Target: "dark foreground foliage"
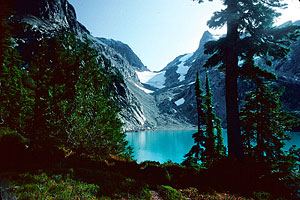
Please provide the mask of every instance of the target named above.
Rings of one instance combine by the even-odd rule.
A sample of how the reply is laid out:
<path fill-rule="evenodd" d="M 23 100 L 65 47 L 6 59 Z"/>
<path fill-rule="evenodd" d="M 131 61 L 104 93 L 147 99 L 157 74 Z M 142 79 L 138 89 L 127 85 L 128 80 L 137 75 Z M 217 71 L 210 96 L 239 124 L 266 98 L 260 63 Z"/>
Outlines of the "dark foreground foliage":
<path fill-rule="evenodd" d="M 6 170 L 2 170 L 1 177 L 8 185 L 9 191 L 14 192 L 20 199 L 47 199 L 46 196 L 58 199 L 63 199 L 61 195 L 76 199 L 150 199 L 151 195 L 151 190 L 157 191 L 162 198 L 167 199 L 183 199 L 187 198 L 200 199 L 297 199 L 300 182 L 299 174 L 286 174 L 272 170 L 272 166 L 265 164 L 246 158 L 244 163 L 233 162 L 227 159 L 223 159 L 208 169 L 199 169 L 185 167 L 178 164 L 170 163 L 161 164 L 154 162 L 144 162 L 139 164 L 134 161 L 127 160 L 117 156 L 112 156 L 105 158 L 98 158 L 84 154 L 80 154 L 76 153 L 65 157 L 66 152 L 62 150 L 57 149 L 50 155 L 45 155 L 45 152 L 35 152 L 35 155 L 44 154 L 43 156 L 32 158 L 31 152 L 24 152 L 21 160 L 18 154 L 14 159 L 5 160 Z M 31 195 L 39 195 L 40 198 L 36 198 Z M 19 143 L 22 147 L 26 149 L 24 145 Z"/>
<path fill-rule="evenodd" d="M 20 48 L 13 38 L 11 28 L 6 22 L 12 11 L 6 10 L 0 16 L 0 90 L 0 137 L 8 132 L 15 132 L 28 140 L 27 144 L 29 151 L 50 151 L 58 146 L 89 154 L 106 156 L 112 154 L 130 153 L 124 133 L 121 129 L 123 124 L 118 116 L 120 110 L 113 99 L 117 84 L 122 84 L 123 79 L 116 68 L 98 52 L 94 50 L 88 36 L 82 36 L 81 40 L 68 30 L 62 30 L 58 33 L 40 35 L 39 38 L 30 38 L 25 48 Z"/>
<path fill-rule="evenodd" d="M 243 162 L 235 162 L 222 157 L 204 168 L 197 164 L 188 167 L 171 163 L 161 164 L 153 162 L 146 162 L 138 164 L 130 159 L 130 151 L 125 140 L 125 134 L 121 130 L 122 122 L 117 118 L 119 110 L 113 100 L 113 92 L 116 82 L 122 83 L 122 79 L 115 68 L 111 67 L 110 63 L 92 49 L 90 43 L 85 36 L 80 41 L 73 35 L 67 32 L 50 37 L 46 35 L 41 37 L 41 40 L 32 41 L 20 56 L 17 51 L 5 19 L 11 14 L 8 12 L 1 15 L 0 48 L 1 52 L 0 59 L 0 166 L 1 179 L 7 183 L 6 188 L 1 182 L 1 192 L 4 190 L 15 193 L 18 199 L 151 199 L 151 190 L 158 191 L 161 197 L 165 199 L 241 199 L 240 195 L 246 198 L 265 199 L 295 199 L 299 197 L 299 175 L 295 168 L 298 164 L 294 161 L 299 158 L 299 150 L 291 149 L 285 158 L 276 164 L 246 157 Z M 207 98 L 206 107 L 212 107 L 210 98 Z M 210 123 L 208 127 L 209 132 L 216 124 Z M 225 65 L 230 57 L 226 56 Z M 208 90 L 208 97 L 212 96 Z"/>

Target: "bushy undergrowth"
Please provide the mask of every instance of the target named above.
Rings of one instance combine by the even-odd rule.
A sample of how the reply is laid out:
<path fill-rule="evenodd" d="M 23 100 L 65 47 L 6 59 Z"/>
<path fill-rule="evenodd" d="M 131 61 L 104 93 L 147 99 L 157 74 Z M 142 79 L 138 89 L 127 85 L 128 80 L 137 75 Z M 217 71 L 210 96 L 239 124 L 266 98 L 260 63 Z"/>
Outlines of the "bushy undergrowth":
<path fill-rule="evenodd" d="M 134 197 L 138 199 L 149 199 L 151 195 L 147 185 L 132 178 L 124 176 L 121 173 L 109 170 L 94 170 L 79 168 L 81 169 L 75 169 L 75 176 L 89 182 L 91 182 L 100 186 L 99 192 L 103 195 L 108 196 L 119 199 L 124 197 L 128 198 L 132 198 Z"/>
<path fill-rule="evenodd" d="M 106 160 L 90 160 L 89 158 L 80 156 L 70 156 L 74 158 L 66 160 L 55 168 L 45 169 L 36 173 L 21 173 L 18 175 L 13 175 L 5 176 L 6 180 L 9 185 L 12 192 L 16 193 L 18 199 L 126 199 L 151 199 L 151 195 L 150 189 L 158 192 L 163 199 L 188 199 L 203 200 L 207 199 L 218 200 L 247 200 L 256 199 L 260 200 L 277 199 L 294 199 L 297 194 L 287 196 L 287 192 L 293 191 L 284 186 L 284 182 L 278 180 L 278 177 L 271 176 L 264 172 L 256 174 L 253 170 L 258 169 L 249 164 L 247 168 L 241 164 L 230 164 L 225 162 L 220 165 L 208 170 L 199 170 L 170 163 L 162 165 L 155 163 L 146 163 L 138 164 L 132 161 Z M 299 182 L 295 181 L 289 184 L 294 185 Z M 265 177 L 257 177 L 262 173 Z M 272 188 L 277 191 L 271 191 Z M 295 176 L 296 180 L 300 179 Z"/>
<path fill-rule="evenodd" d="M 89 184 L 85 182 L 72 179 L 71 174 L 63 175 L 59 174 L 53 175 L 49 175 L 43 171 L 38 173 L 34 174 L 27 173 L 14 176 L 7 177 L 9 184 L 10 190 L 14 192 L 18 200 L 38 199 L 40 200 L 53 199 L 86 199 L 97 199 L 96 196 L 99 190 L 99 186 L 93 184 Z"/>
<path fill-rule="evenodd" d="M 159 193 L 164 200 L 176 200 L 174 199 L 181 200 L 186 200 L 186 198 L 182 196 L 182 194 L 178 191 L 170 186 L 161 185 L 157 187 L 157 188 L 159 192 Z"/>
<path fill-rule="evenodd" d="M 8 191 L 15 193 L 18 200 L 37 199 L 43 200 L 46 199 L 55 199 L 59 200 L 70 199 L 78 200 L 81 199 L 122 199 L 151 199 L 151 193 L 147 185 L 139 182 L 133 179 L 112 171 L 99 169 L 100 170 L 78 169 L 52 169 L 50 172 L 26 173 L 14 175 L 8 175 L 4 177 L 9 186 Z"/>

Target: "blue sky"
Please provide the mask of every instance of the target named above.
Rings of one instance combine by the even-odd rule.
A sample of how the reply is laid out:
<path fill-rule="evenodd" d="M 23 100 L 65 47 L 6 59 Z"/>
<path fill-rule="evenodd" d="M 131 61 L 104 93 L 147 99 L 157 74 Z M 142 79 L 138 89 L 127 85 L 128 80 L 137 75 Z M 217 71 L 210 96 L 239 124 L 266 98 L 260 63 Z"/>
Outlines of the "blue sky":
<path fill-rule="evenodd" d="M 75 8 L 78 20 L 95 36 L 109 38 L 121 41 L 129 45 L 147 67 L 152 70 L 160 70 L 176 57 L 182 54 L 194 52 L 197 48 L 203 32 L 209 28 L 205 25 L 214 12 L 223 8 L 220 0 L 215 0 L 212 2 L 205 1 L 205 3 L 199 4 L 191 0 L 83 0 L 68 0 Z M 278 24 L 289 20 L 300 20 L 300 2 L 297 0 L 286 0 L 289 4 L 289 9 L 284 11 L 281 19 L 279 19 Z M 220 33 L 220 30 L 215 30 L 216 33 Z"/>

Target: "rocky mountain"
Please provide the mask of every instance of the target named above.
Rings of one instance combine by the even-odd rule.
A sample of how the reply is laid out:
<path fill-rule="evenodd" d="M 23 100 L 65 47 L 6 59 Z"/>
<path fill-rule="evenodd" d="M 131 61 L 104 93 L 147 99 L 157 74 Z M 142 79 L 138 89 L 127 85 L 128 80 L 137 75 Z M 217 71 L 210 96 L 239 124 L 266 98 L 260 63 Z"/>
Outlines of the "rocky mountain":
<path fill-rule="evenodd" d="M 202 83 L 204 83 L 205 73 L 208 70 L 208 72 L 214 97 L 215 109 L 219 117 L 225 120 L 225 93 L 224 74 L 216 69 L 206 69 L 202 67 L 208 57 L 204 53 L 204 45 L 207 41 L 216 39 L 221 36 L 212 35 L 207 30 L 203 35 L 198 48 L 194 53 L 181 55 L 176 58 L 160 71 L 156 72 L 149 71 L 138 57 L 127 44 L 115 40 L 96 37 L 92 36 L 88 30 L 80 23 L 76 20 L 76 13 L 72 5 L 69 4 L 67 0 L 17 0 L 13 8 L 16 12 L 10 19 L 10 23 L 13 28 L 13 32 L 21 55 L 25 56 L 22 52 L 27 48 L 32 41 L 39 40 L 45 33 L 49 36 L 61 31 L 70 30 L 79 38 L 86 37 L 90 40 L 93 48 L 99 52 L 107 62 L 116 67 L 122 74 L 124 80 L 113 83 L 116 101 L 122 109 L 120 116 L 125 125 L 123 129 L 128 130 L 155 129 L 155 128 L 164 129 L 191 128 L 196 124 L 194 89 L 196 73 L 199 70 Z M 300 51 L 300 40 L 292 45 L 292 50 L 287 60 L 279 60 L 275 62 L 272 70 L 278 75 L 277 87 L 285 86 L 286 90 L 284 98 L 286 108 L 293 111 L 300 111 L 300 94 L 294 91 L 299 91 L 300 87 L 300 61 L 298 56 Z M 248 86 L 240 81 L 241 97 Z"/>
<path fill-rule="evenodd" d="M 97 37 L 97 39 L 107 45 L 112 48 L 124 58 L 125 58 L 134 69 L 138 71 L 149 71 L 145 65 L 144 67 L 144 65 L 140 59 L 127 44 L 122 43 L 121 41 L 117 41 L 112 39 L 101 38 Z"/>
<path fill-rule="evenodd" d="M 109 63 L 120 71 L 123 77 L 122 81 L 113 83 L 115 94 L 115 100 L 122 109 L 120 117 L 124 123 L 124 128 L 126 131 L 148 129 L 170 126 L 174 124 L 180 126 L 186 122 L 183 120 L 179 121 L 160 111 L 153 95 L 149 94 L 147 90 L 143 87 L 137 75 L 138 71 L 149 71 L 128 45 L 121 42 L 109 39 L 93 37 L 90 33 L 82 24 L 77 21 L 76 13 L 72 5 L 66 0 L 41 0 L 37 1 L 33 0 L 16 0 L 12 7 L 15 12 L 9 19 L 11 25 L 13 29 L 13 34 L 19 51 L 24 60 L 31 61 L 27 57 L 30 45 L 34 41 L 39 40 L 46 35 L 50 37 L 59 32 L 69 30 L 75 34 L 78 38 L 87 37 L 91 42 L 92 47 Z M 25 54 L 25 49 L 27 53 Z"/>
<path fill-rule="evenodd" d="M 138 72 L 138 75 L 145 88 L 152 89 L 153 91 L 152 95 L 154 96 L 159 108 L 162 112 L 167 113 L 173 117 L 171 118 L 184 120 L 191 124 L 195 125 L 197 122 L 197 118 L 195 114 L 196 106 L 194 89 L 195 85 L 196 74 L 197 70 L 200 74 L 200 79 L 203 84 L 205 81 L 205 75 L 206 69 L 202 67 L 208 57 L 208 56 L 204 54 L 204 45 L 207 41 L 215 39 L 220 36 L 213 35 L 207 31 L 205 31 L 201 39 L 198 48 L 194 53 L 184 54 L 177 57 L 159 72 Z M 225 93 L 224 74 L 220 73 L 217 69 L 209 69 L 208 71 L 214 96 L 215 108 L 218 115 L 223 119 L 225 119 Z M 148 76 L 148 80 L 144 78 Z M 150 77 L 149 76 L 150 73 L 152 73 Z"/>
<path fill-rule="evenodd" d="M 226 112 L 225 108 L 225 92 L 224 73 L 215 68 L 207 69 L 202 67 L 208 57 L 208 56 L 204 54 L 204 45 L 207 41 L 214 40 L 220 37 L 220 35 L 213 35 L 206 30 L 201 38 L 198 49 L 193 53 L 181 55 L 177 57 L 158 73 L 153 75 L 150 79 L 142 79 L 151 72 L 143 72 L 137 73 L 146 88 L 154 87 L 153 95 L 158 103 L 159 109 L 169 113 L 172 117 L 176 118 L 180 116 L 185 118 L 189 123 L 193 124 L 197 123 L 195 114 L 196 106 L 194 90 L 196 75 L 199 71 L 203 89 L 204 89 L 205 77 L 205 73 L 207 70 L 211 84 L 213 95 L 214 93 L 213 101 L 215 105 L 215 110 L 217 114 L 223 121 L 223 125 L 225 125 Z M 285 87 L 285 92 L 283 95 L 283 100 L 285 109 L 298 113 L 300 112 L 300 95 L 294 91 L 300 91 L 300 82 L 299 78 L 300 62 L 299 58 L 300 48 L 300 40 L 299 40 L 291 45 L 291 51 L 286 60 L 284 59 L 274 61 L 272 67 L 268 69 L 276 74 L 278 79 L 273 85 L 278 88 Z M 241 79 L 239 81 L 239 93 L 240 99 L 243 99 L 244 93 L 252 87 Z M 293 23 L 299 25 L 300 21 L 297 21 Z M 258 57 L 257 62 L 262 62 Z M 290 21 L 285 24 L 291 23 Z"/>
<path fill-rule="evenodd" d="M 15 24 L 29 25 L 31 27 L 22 27 L 25 28 L 24 32 L 28 32 L 27 28 L 34 30 L 41 33 L 62 30 L 63 28 L 68 29 L 79 35 L 85 33 L 89 34 L 89 32 L 82 24 L 77 21 L 76 17 L 76 13 L 74 7 L 66 0 L 42 0 L 38 1 L 34 0 L 15 0 L 13 6 L 13 10 L 16 12 L 11 21 Z M 27 36 L 30 37 L 30 35 Z"/>

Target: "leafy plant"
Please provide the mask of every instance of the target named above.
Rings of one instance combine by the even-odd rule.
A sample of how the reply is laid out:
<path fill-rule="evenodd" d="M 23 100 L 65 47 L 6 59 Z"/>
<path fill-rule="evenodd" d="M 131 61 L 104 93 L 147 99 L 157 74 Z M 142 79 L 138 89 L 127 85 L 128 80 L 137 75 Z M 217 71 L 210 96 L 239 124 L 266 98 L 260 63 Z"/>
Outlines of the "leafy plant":
<path fill-rule="evenodd" d="M 78 199 L 76 200 L 83 199 L 97 199 L 96 195 L 98 194 L 99 186 L 93 184 L 89 184 L 85 182 L 73 180 L 70 173 L 65 176 L 61 175 L 53 175 L 49 176 L 45 173 L 42 172 L 37 174 L 32 175 L 27 173 L 18 175 L 19 176 L 10 182 L 10 190 L 14 192 L 17 198 L 21 200 L 34 199 L 38 199 L 42 200 L 47 199 Z"/>
<path fill-rule="evenodd" d="M 182 194 L 178 191 L 170 186 L 161 185 L 157 187 L 160 195 L 161 195 L 163 199 L 168 200 L 185 200 L 186 198 L 182 196 Z"/>

